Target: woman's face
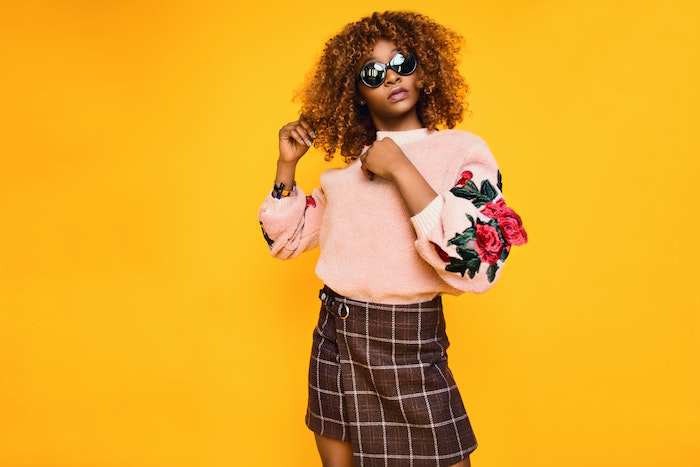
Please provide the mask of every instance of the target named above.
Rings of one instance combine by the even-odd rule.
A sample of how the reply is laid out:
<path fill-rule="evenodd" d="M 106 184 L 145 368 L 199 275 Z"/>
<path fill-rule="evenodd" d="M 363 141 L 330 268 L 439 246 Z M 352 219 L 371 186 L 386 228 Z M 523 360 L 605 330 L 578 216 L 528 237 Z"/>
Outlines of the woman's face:
<path fill-rule="evenodd" d="M 415 106 L 419 98 L 420 90 L 415 87 L 415 73 L 405 76 L 400 75 L 392 69 L 387 67 L 385 80 L 381 85 L 375 88 L 371 88 L 359 81 L 358 86 L 361 99 L 365 101 L 375 126 L 379 130 L 399 130 L 416 129 L 422 127 L 418 118 Z M 394 43 L 380 38 L 368 56 L 363 58 L 360 64 L 360 69 L 366 64 L 372 62 L 387 63 L 400 51 Z"/>

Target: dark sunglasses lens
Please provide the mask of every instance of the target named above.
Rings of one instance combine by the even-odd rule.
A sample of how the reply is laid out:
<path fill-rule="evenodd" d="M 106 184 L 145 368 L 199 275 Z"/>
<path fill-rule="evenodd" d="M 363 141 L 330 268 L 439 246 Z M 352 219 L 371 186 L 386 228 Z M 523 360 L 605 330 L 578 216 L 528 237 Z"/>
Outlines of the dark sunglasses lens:
<path fill-rule="evenodd" d="M 385 70 L 384 65 L 374 62 L 368 64 L 363 67 L 360 73 L 360 77 L 363 83 L 370 87 L 377 87 L 383 83 L 385 75 Z"/>
<path fill-rule="evenodd" d="M 395 70 L 398 74 L 403 75 L 409 75 L 415 71 L 416 66 L 416 62 L 415 57 L 411 54 L 405 56 L 401 53 L 397 53 L 392 59 L 390 63 L 391 68 Z"/>

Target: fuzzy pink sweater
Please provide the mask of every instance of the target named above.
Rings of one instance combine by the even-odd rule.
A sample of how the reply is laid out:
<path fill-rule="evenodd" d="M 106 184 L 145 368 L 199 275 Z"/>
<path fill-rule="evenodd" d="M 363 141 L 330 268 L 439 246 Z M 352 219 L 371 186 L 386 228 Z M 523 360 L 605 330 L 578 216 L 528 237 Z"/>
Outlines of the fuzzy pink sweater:
<path fill-rule="evenodd" d="M 377 140 L 388 137 L 396 142 L 438 195 L 423 211 L 411 218 L 396 187 L 388 180 L 377 177 L 370 181 L 362 174 L 359 159 L 340 169 L 329 169 L 320 176 L 320 186 L 307 197 L 299 186 L 291 196 L 277 200 L 268 195 L 260 208 L 258 217 L 273 256 L 282 259 L 290 258 L 319 245 L 320 254 L 316 269 L 317 276 L 334 291 L 355 300 L 394 304 L 416 303 L 429 300 L 441 293 L 484 292 L 496 282 L 511 246 L 524 244 L 528 240 L 519 216 L 504 203 L 501 192 L 500 174 L 496 162 L 484 141 L 475 135 L 464 131 L 448 130 L 430 132 L 421 129 L 395 132 L 377 131 Z"/>

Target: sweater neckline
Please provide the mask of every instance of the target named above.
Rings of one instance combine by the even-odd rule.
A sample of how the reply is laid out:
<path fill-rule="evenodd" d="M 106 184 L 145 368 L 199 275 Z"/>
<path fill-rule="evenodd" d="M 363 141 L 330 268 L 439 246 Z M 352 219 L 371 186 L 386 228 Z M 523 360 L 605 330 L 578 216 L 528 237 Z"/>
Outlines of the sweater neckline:
<path fill-rule="evenodd" d="M 433 133 L 426 128 L 419 128 L 419 129 L 392 131 L 376 131 L 376 140 L 379 141 L 387 137 L 388 137 L 398 144 L 405 144 L 420 140 L 425 138 Z"/>

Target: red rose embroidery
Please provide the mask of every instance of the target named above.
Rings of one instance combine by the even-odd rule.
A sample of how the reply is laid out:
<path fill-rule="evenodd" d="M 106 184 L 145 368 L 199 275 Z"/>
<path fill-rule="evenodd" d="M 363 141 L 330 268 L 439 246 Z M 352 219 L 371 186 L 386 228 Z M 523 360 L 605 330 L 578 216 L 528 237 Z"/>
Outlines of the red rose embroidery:
<path fill-rule="evenodd" d="M 506 242 L 516 246 L 525 244 L 527 241 L 527 234 L 523 227 L 521 218 L 514 210 L 507 206 L 502 198 L 494 202 L 487 203 L 481 211 L 484 215 L 497 220 L 500 229 Z"/>
<path fill-rule="evenodd" d="M 487 224 L 476 224 L 476 239 L 474 246 L 482 261 L 484 261 L 491 265 L 495 264 L 500 257 L 502 253 L 504 246 L 498 231 L 496 228 Z"/>
<path fill-rule="evenodd" d="M 312 196 L 310 195 L 306 197 L 305 211 L 310 206 L 314 208 L 316 207 L 316 203 Z"/>
<path fill-rule="evenodd" d="M 461 177 L 458 181 L 455 186 L 457 187 L 461 187 L 465 185 L 468 181 L 472 179 L 473 175 L 471 171 L 464 171 L 461 173 Z"/>
<path fill-rule="evenodd" d="M 499 215 L 504 209 L 508 209 L 503 198 L 499 198 L 496 202 L 488 202 L 481 211 L 486 216 L 493 219 L 497 219 Z"/>
<path fill-rule="evenodd" d="M 522 225 L 522 221 L 519 215 L 509 208 L 498 217 L 499 226 L 506 242 L 516 246 L 525 244 L 527 241 L 527 234 Z"/>
<path fill-rule="evenodd" d="M 443 250 L 435 243 L 431 242 L 433 245 L 436 252 L 441 259 L 446 263 L 450 263 L 450 258 L 448 254 Z"/>
<path fill-rule="evenodd" d="M 502 189 L 500 171 L 498 174 L 496 188 L 487 179 L 482 181 L 481 188 L 477 189 L 470 171 L 464 171 L 456 185 L 449 191 L 457 197 L 467 199 L 483 216 L 476 217 L 466 213 L 471 225 L 447 241 L 447 245 L 455 245 L 459 258 L 449 257 L 450 263 L 444 267 L 446 271 L 460 273 L 463 278 L 466 274 L 473 279 L 484 263 L 489 264 L 484 274 L 489 282 L 494 282 L 499 268 L 499 262 L 503 262 L 508 257 L 512 245 L 522 245 L 529 241 L 520 217 L 500 196 Z M 434 245 L 441 258 L 441 249 Z"/>

